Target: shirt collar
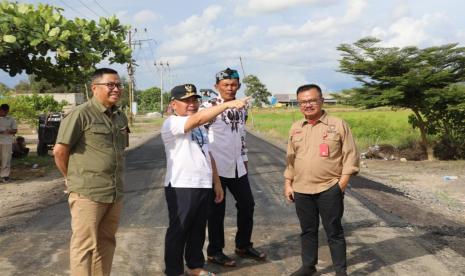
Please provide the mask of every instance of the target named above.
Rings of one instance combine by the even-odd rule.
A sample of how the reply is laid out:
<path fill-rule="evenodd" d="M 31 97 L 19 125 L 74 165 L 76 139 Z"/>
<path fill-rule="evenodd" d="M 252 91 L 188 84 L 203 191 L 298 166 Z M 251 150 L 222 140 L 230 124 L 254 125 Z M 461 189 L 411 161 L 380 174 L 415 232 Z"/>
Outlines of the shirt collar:
<path fill-rule="evenodd" d="M 220 94 L 216 97 L 216 102 L 219 103 L 224 103 L 224 99 L 222 98 Z"/>
<path fill-rule="evenodd" d="M 322 114 L 319 119 L 315 120 L 318 122 L 324 123 L 324 124 L 328 125 L 328 123 L 327 112 L 324 110 L 322 110 Z M 306 126 L 304 125 L 309 124 L 309 122 L 305 119 L 303 119 L 301 125 L 301 127 Z"/>
<path fill-rule="evenodd" d="M 105 107 L 104 105 L 97 101 L 95 97 L 94 96 L 91 100 L 91 103 L 102 113 L 104 113 L 108 115 L 115 114 L 113 113 L 119 112 L 119 110 L 118 106 L 114 105 L 110 108 Z"/>

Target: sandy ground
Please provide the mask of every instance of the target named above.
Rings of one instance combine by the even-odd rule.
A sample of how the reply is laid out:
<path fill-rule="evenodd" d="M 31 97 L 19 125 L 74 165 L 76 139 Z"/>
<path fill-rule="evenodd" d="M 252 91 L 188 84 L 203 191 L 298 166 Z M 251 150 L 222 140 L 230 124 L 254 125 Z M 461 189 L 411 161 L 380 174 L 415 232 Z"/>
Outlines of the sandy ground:
<path fill-rule="evenodd" d="M 457 220 L 465 220 L 465 160 L 453 161 L 410 161 L 404 162 L 396 161 L 374 160 L 362 160 L 362 166 L 360 174 L 365 177 L 392 187 L 401 192 L 417 203 L 433 209 L 439 213 L 453 217 Z M 451 176 L 456 179 L 446 180 Z"/>
<path fill-rule="evenodd" d="M 13 179 L 10 183 L 0 183 L 0 233 L 14 226 L 16 221 L 22 221 L 24 218 L 31 217 L 35 212 L 48 205 L 60 202 L 64 197 L 64 180 L 56 168 L 46 173 L 45 169 L 40 167 L 33 169 L 32 166 L 20 169 L 27 170 L 27 176 L 19 177 L 20 173 L 17 168 L 13 168 L 11 175 Z M 151 132 L 130 134 L 130 149 L 137 147 L 147 139 L 156 134 L 152 128 Z M 32 151 L 36 150 L 32 147 Z"/>

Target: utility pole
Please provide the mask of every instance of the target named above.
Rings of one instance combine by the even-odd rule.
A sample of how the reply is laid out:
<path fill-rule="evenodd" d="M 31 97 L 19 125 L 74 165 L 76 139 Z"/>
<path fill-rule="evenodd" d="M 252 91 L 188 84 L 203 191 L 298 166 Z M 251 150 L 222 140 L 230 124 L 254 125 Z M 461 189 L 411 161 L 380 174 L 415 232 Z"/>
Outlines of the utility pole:
<path fill-rule="evenodd" d="M 254 128 L 254 120 L 252 110 L 252 106 L 250 106 L 250 108 L 248 110 L 248 115 L 250 115 L 251 120 L 251 124 L 253 130 Z M 243 65 L 242 58 L 243 57 L 239 56 L 240 63 L 243 75 L 243 79 L 245 79 L 246 76 Z M 250 96 L 253 97 L 253 95 Z M 254 98 L 250 99 L 253 100 L 253 99 Z"/>
<path fill-rule="evenodd" d="M 135 76 L 134 78 L 135 70 L 135 66 L 137 66 L 134 62 L 133 58 L 131 57 L 128 63 L 127 67 L 129 79 L 128 82 L 128 91 L 129 109 L 128 120 L 129 118 L 129 123 L 132 127 L 132 125 L 135 119 L 134 112 L 133 114 L 134 107 L 135 81 Z M 130 29 L 128 32 L 128 45 L 131 49 L 135 49 L 136 45 L 137 46 L 141 47 L 142 43 L 143 42 L 149 41 L 153 39 L 139 40 L 134 39 L 137 32 L 137 28 L 133 28 L 135 29 Z M 144 31 L 146 32 L 146 28 Z"/>
<path fill-rule="evenodd" d="M 240 63 L 242 71 L 244 78 L 246 77 L 246 76 L 243 65 L 242 61 L 242 57 L 240 55 L 239 57 Z"/>
<path fill-rule="evenodd" d="M 155 60 L 154 64 L 158 69 L 158 66 L 160 66 L 160 70 L 159 68 L 160 74 L 160 111 L 162 118 L 163 116 L 164 111 L 163 104 L 163 95 L 164 87 L 163 89 L 164 79 L 164 74 L 165 66 L 169 71 L 169 63 L 167 60 L 164 64 L 161 60 L 158 64 Z"/>
<path fill-rule="evenodd" d="M 133 61 L 132 56 L 131 56 L 127 67 L 129 79 L 129 85 L 128 89 L 129 97 L 129 123 L 131 127 L 133 124 L 133 111 L 132 113 L 133 105 L 132 107 L 133 98 L 132 93 L 133 95 L 133 74 L 134 76 Z M 132 30 L 128 30 L 128 44 L 131 49 L 132 47 Z"/>

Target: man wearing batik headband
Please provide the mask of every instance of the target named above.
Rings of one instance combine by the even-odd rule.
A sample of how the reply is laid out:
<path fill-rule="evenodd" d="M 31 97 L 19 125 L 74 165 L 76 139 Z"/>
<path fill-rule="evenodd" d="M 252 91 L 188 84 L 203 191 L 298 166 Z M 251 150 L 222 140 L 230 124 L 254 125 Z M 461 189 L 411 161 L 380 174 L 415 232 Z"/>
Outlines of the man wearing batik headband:
<path fill-rule="evenodd" d="M 166 233 L 165 242 L 165 262 L 167 275 L 184 275 L 183 253 L 186 261 L 188 275 L 215 275 L 203 269 L 205 259 L 202 251 L 204 242 L 208 208 L 212 191 L 214 193 L 212 201 L 219 204 L 223 199 L 223 192 L 214 161 L 209 151 L 207 135 L 202 125 L 211 120 L 226 109 L 235 108 L 239 110 L 245 106 L 248 98 L 233 101 L 197 112 L 199 108 L 198 96 L 195 85 L 186 84 L 174 87 L 171 91 L 171 99 L 170 106 L 176 115 L 170 116 L 164 123 L 161 130 L 162 139 L 165 147 L 167 163 L 167 170 L 165 180 L 165 193 L 169 215 L 169 226 Z M 212 189 L 212 181 L 214 182 L 214 189 Z"/>
<path fill-rule="evenodd" d="M 247 150 L 245 146 L 245 134 L 246 110 L 232 109 L 227 109 L 207 125 L 210 150 L 215 159 L 223 190 L 226 192 L 226 188 L 230 191 L 236 201 L 237 215 L 237 231 L 235 239 L 235 253 L 240 256 L 262 260 L 266 259 L 266 254 L 255 249 L 251 240 L 253 225 L 254 201 L 247 174 Z M 235 266 L 235 261 L 222 252 L 225 245 L 224 234 L 225 200 L 218 204 L 211 201 L 208 222 L 209 244 L 207 250 L 208 260 L 215 263 L 226 266 Z M 237 71 L 228 68 L 216 74 L 216 81 L 215 88 L 220 93 L 218 97 L 203 105 L 204 108 L 211 106 L 220 105 L 235 100 L 236 94 L 240 87 L 239 75 Z"/>

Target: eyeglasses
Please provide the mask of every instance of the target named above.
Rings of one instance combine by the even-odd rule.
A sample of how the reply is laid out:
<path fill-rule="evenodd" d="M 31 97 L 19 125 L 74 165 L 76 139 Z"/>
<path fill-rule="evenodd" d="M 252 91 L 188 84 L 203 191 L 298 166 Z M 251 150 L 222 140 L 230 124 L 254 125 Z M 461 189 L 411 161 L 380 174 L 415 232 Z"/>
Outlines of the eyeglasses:
<path fill-rule="evenodd" d="M 321 100 L 319 99 L 309 99 L 311 100 L 299 101 L 298 100 L 298 104 L 301 106 L 312 105 L 316 105 L 320 104 Z"/>
<path fill-rule="evenodd" d="M 111 90 L 115 89 L 116 86 L 118 89 L 124 89 L 124 85 L 121 83 L 117 83 L 109 82 L 107 83 L 93 83 L 96 85 L 103 85 L 107 86 L 108 89 Z"/>

